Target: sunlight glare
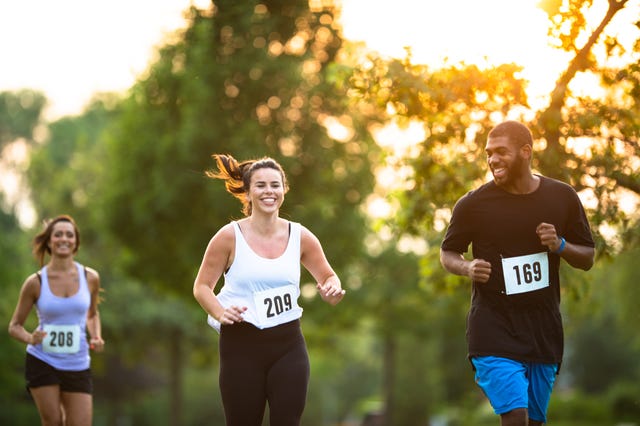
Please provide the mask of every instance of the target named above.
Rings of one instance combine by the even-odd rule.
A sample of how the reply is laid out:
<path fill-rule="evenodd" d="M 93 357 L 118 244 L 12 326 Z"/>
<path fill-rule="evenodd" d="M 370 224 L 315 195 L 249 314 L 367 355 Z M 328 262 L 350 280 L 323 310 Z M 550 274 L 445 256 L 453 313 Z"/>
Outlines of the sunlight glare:
<path fill-rule="evenodd" d="M 370 129 L 371 133 L 378 144 L 384 148 L 392 148 L 394 156 L 410 155 L 412 150 L 421 142 L 425 140 L 426 136 L 426 132 L 424 127 L 424 123 L 413 119 L 408 125 L 401 126 L 395 121 L 383 126 L 377 125 L 372 125 Z"/>
<path fill-rule="evenodd" d="M 67 0 L 63 2 L 45 2 L 37 0 L 3 1 L 0 5 L 0 36 L 5 42 L 0 47 L 0 57 L 3 63 L 3 90 L 14 90 L 25 88 L 43 91 L 52 102 L 48 111 L 50 118 L 79 113 L 91 96 L 97 92 L 126 90 L 147 67 L 155 51 L 154 46 L 159 46 L 177 29 L 187 27 L 182 12 L 192 4 L 199 8 L 210 8 L 210 0 L 175 0 L 158 2 L 150 0 L 113 0 L 99 5 L 81 0 Z"/>
<path fill-rule="evenodd" d="M 36 216 L 35 210 L 29 195 L 28 187 L 25 181 L 24 174 L 28 161 L 28 143 L 22 139 L 19 139 L 5 146 L 0 155 L 0 191 L 3 195 L 2 200 L 5 204 L 14 208 L 21 227 L 30 228 L 35 224 Z"/>
<path fill-rule="evenodd" d="M 551 90 L 559 73 L 565 64 L 567 55 L 549 47 L 547 40 L 547 15 L 535 6 L 539 0 L 489 0 L 485 1 L 463 0 L 444 2 L 417 2 L 413 0 L 396 0 L 390 8 L 388 2 L 380 0 L 342 0 L 343 7 L 340 20 L 343 26 L 344 37 L 353 41 L 363 41 L 371 49 L 385 56 L 403 58 L 406 54 L 405 47 L 411 47 L 413 62 L 436 66 L 461 62 L 485 67 L 506 63 L 517 63 L 524 67 L 522 74 L 529 82 L 529 93 L 533 101 Z M 363 18 L 365 11 L 367 18 Z"/>
<path fill-rule="evenodd" d="M 349 121 L 349 117 L 342 117 L 340 118 L 332 116 L 321 116 L 318 121 L 325 127 L 329 136 L 333 139 L 340 142 L 346 142 L 350 140 L 354 136 L 355 132 L 352 127 Z"/>
<path fill-rule="evenodd" d="M 401 236 L 396 245 L 397 250 L 401 253 L 412 253 L 416 255 L 421 256 L 425 255 L 428 251 L 429 246 L 424 238 L 416 237 L 408 235 Z"/>
<path fill-rule="evenodd" d="M 367 207 L 366 209 L 371 218 L 382 218 L 389 217 L 393 213 L 393 209 L 390 203 L 385 199 L 379 196 L 374 194 L 369 196 L 367 200 Z"/>

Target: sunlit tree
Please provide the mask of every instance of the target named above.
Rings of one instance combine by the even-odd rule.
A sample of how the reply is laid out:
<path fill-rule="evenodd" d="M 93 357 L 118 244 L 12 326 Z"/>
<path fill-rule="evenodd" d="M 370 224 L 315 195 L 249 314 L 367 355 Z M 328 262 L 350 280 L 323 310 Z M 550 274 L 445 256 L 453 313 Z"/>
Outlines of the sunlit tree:
<path fill-rule="evenodd" d="M 604 16 L 593 18 L 591 0 L 573 0 L 562 2 L 544 2 L 549 18 L 549 41 L 573 54 L 548 97 L 549 104 L 538 111 L 532 111 L 528 104 L 525 81 L 517 73 L 522 69 L 516 65 L 502 65 L 484 70 L 463 63 L 435 69 L 412 63 L 410 54 L 403 60 L 373 58 L 351 77 L 352 89 L 359 95 L 358 100 L 377 107 L 378 114 L 405 124 L 415 121 L 423 124 L 425 137 L 408 155 L 392 158 L 398 168 L 407 166 L 412 170 L 405 182 L 408 191 L 401 191 L 400 220 L 393 219 L 402 229 L 412 232 L 439 229 L 453 203 L 469 189 L 486 179 L 483 148 L 487 132 L 498 122 L 507 118 L 520 119 L 531 126 L 536 140 L 534 166 L 543 174 L 564 180 L 576 187 L 586 199 L 590 218 L 597 234 L 606 229 L 614 229 L 617 238 L 600 238 L 599 253 L 607 253 L 638 242 L 627 232 L 638 225 L 638 210 L 628 206 L 637 205 L 640 195 L 639 93 L 638 62 L 640 33 L 636 31 L 635 41 L 623 43 L 614 34 L 606 31 L 613 19 L 629 2 L 625 0 L 610 0 Z M 601 79 L 602 95 L 576 95 L 572 83 L 586 72 Z M 627 25 L 631 31 L 639 23 L 617 22 L 618 26 Z"/>
<path fill-rule="evenodd" d="M 508 118 L 520 120 L 531 126 L 535 140 L 534 168 L 543 174 L 563 180 L 576 187 L 584 199 L 598 242 L 598 254 L 603 256 L 638 246 L 637 231 L 640 217 L 636 208 L 640 195 L 640 143 L 638 57 L 640 50 L 637 30 L 635 41 L 624 43 L 608 30 L 616 15 L 633 2 L 610 0 L 604 16 L 593 15 L 592 1 L 571 1 L 548 1 L 544 5 L 549 17 L 549 41 L 573 55 L 548 97 L 548 105 L 536 111 L 529 104 L 526 84 L 518 64 L 505 64 L 481 69 L 473 64 L 445 62 L 438 67 L 415 63 L 409 49 L 404 59 L 384 58 L 371 52 L 350 76 L 349 82 L 354 108 L 368 112 L 372 133 L 386 127 L 398 127 L 406 133 L 420 129 L 418 142 L 400 150 L 398 142 L 387 150 L 386 166 L 380 166 L 382 178 L 373 196 L 387 211 L 381 222 L 388 231 L 388 241 L 394 243 L 407 234 L 417 236 L 427 243 L 427 251 L 421 257 L 421 292 L 436 292 L 434 299 L 447 298 L 452 301 L 451 311 L 464 312 L 466 301 L 454 298 L 464 278 L 444 274 L 438 260 L 439 246 L 455 201 L 488 178 L 484 150 L 487 134 L 494 125 Z M 601 79 L 602 95 L 580 95 L 572 83 L 587 72 Z M 574 295 L 585 295 L 579 288 L 583 281 L 569 276 L 567 282 Z M 461 401 L 468 390 L 460 389 L 458 393 L 446 396 L 451 401 Z M 637 29 L 638 23 L 617 21 L 616 25 L 626 25 L 629 30 Z M 447 383 L 448 389 L 455 389 L 457 382 L 451 374 Z M 447 345 L 451 341 L 444 335 L 440 343 Z"/>

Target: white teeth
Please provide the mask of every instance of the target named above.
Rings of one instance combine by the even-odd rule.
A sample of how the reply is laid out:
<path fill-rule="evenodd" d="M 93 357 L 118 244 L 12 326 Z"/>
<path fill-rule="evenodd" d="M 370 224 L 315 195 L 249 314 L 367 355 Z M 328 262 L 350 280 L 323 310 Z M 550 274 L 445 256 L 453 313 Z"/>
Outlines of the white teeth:
<path fill-rule="evenodd" d="M 499 178 L 504 176 L 506 173 L 506 168 L 493 168 L 492 171 L 494 176 Z"/>

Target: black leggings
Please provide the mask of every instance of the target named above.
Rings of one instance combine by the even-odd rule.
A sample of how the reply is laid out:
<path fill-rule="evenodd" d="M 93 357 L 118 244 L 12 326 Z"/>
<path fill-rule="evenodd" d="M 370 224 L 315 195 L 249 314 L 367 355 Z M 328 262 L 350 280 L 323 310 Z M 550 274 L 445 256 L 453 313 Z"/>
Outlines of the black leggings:
<path fill-rule="evenodd" d="M 266 404 L 269 403 L 270 424 L 274 426 L 298 426 L 305 406 L 310 367 L 306 344 L 300 328 L 300 320 L 261 330 L 248 323 L 240 323 L 222 326 L 219 345 L 220 357 L 220 369 L 219 382 L 225 414 L 227 426 L 261 426 Z"/>

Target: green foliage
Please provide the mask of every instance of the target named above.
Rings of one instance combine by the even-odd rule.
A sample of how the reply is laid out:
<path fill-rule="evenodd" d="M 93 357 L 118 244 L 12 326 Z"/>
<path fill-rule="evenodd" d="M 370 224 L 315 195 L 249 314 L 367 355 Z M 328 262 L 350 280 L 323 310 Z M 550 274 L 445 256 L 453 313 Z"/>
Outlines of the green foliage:
<path fill-rule="evenodd" d="M 208 424 L 224 424 L 224 413 L 218 385 L 218 368 L 217 364 L 211 364 L 204 368 L 199 368 L 188 371 L 185 378 L 184 388 L 185 392 L 184 396 L 185 400 L 189 402 L 185 415 L 185 424 L 194 426 Z M 214 343 L 209 345 L 209 351 L 211 351 L 211 347 Z"/>
<path fill-rule="evenodd" d="M 15 426 L 30 426 L 40 424 L 40 418 L 32 399 L 27 395 L 23 385 L 21 389 L 20 397 L 16 397 L 17 393 L 14 393 L 11 398 L 2 398 L 0 404 L 0 423 Z"/>
<path fill-rule="evenodd" d="M 21 138 L 28 142 L 32 142 L 35 128 L 40 124 L 41 117 L 43 110 L 46 105 L 46 97 L 40 92 L 26 89 L 15 92 L 0 92 L 0 151 L 9 143 Z"/>
<path fill-rule="evenodd" d="M 31 256 L 30 237 L 21 229 L 15 208 L 6 202 L 4 193 L 0 190 L 0 280 L 3 296 L 0 300 L 0 316 L 4 327 L 8 326 L 15 309 L 21 287 L 27 276 L 36 268 L 36 263 Z M 36 423 L 38 419 L 37 413 L 30 399 L 25 392 L 23 374 L 25 351 L 25 346 L 12 339 L 4 330 L 0 337 L 0 363 L 3 367 L 0 371 L 0 424 L 26 425 Z M 18 92 L 0 92 L 0 151 L 20 137 L 27 142 L 33 142 L 33 132 L 39 122 L 41 112 L 45 102 L 44 96 L 37 92 L 25 90 Z M 28 328 L 33 327 L 34 316 L 24 325 Z"/>
<path fill-rule="evenodd" d="M 376 356 L 378 343 L 375 335 L 371 329 L 371 324 L 360 323 L 356 329 L 351 331 L 334 332 L 331 337 L 331 350 L 307 338 L 311 363 L 311 374 L 307 402 L 302 424 L 309 425 L 340 424 L 355 415 L 359 417 L 362 413 L 356 411 L 361 400 L 377 395 L 381 379 L 380 373 L 381 367 L 380 358 Z M 312 330 L 322 326 L 312 321 L 307 321 L 306 317 L 302 328 L 307 336 L 316 334 Z"/>
<path fill-rule="evenodd" d="M 628 380 L 638 380 L 640 376 L 637 360 L 640 355 L 640 342 L 638 338 L 636 325 L 638 320 L 636 289 L 637 276 L 635 264 L 637 261 L 638 249 L 620 254 L 615 260 L 602 262 L 590 273 L 591 279 L 587 291 L 578 299 L 564 299 L 568 303 L 567 354 L 563 369 L 566 369 L 574 385 L 590 394 L 602 394 L 608 391 L 618 383 Z"/>
<path fill-rule="evenodd" d="M 215 332 L 206 325 L 206 317 L 199 307 L 173 295 L 162 294 L 145 284 L 117 277 L 105 286 L 105 300 L 101 309 L 106 349 L 104 353 L 94 355 L 92 364 L 96 385 L 96 399 L 107 405 L 111 416 L 134 416 L 138 406 L 146 404 L 150 392 L 160 392 L 161 388 L 169 389 L 177 368 L 173 365 L 177 360 L 182 368 L 184 363 L 199 368 L 211 363 L 213 354 L 210 348 Z M 165 404 L 160 412 L 166 417 L 171 412 Z"/>
<path fill-rule="evenodd" d="M 570 349 L 566 361 L 576 386 L 588 393 L 597 394 L 602 393 L 608 389 L 612 384 L 630 377 L 638 377 L 640 373 L 637 362 L 640 352 L 628 344 L 629 338 L 623 330 L 619 329 L 611 319 L 606 317 L 602 318 L 596 316 L 590 319 L 585 318 L 580 322 L 580 326 L 569 339 Z"/>
<path fill-rule="evenodd" d="M 548 410 L 548 418 L 555 423 L 564 421 L 579 422 L 574 424 L 581 424 L 594 425 L 611 424 L 612 416 L 611 409 L 606 400 L 595 396 L 590 396 L 584 395 L 579 392 L 563 393 L 555 392 L 551 399 Z"/>
<path fill-rule="evenodd" d="M 626 422 L 637 422 L 640 418 L 640 387 L 637 380 L 632 381 L 628 379 L 621 381 L 615 385 L 608 391 L 605 399 L 609 404 L 615 420 L 619 424 Z"/>
<path fill-rule="evenodd" d="M 120 254 L 117 248 L 109 245 L 109 235 L 102 230 L 101 217 L 104 213 L 99 183 L 106 167 L 104 151 L 104 131 L 118 114 L 117 96 L 109 94 L 96 95 L 83 114 L 71 117 L 65 117 L 49 125 L 49 132 L 46 140 L 32 149 L 29 166 L 26 175 L 31 190 L 31 196 L 38 218 L 43 219 L 64 213 L 72 215 L 78 224 L 81 236 L 81 246 L 78 254 L 79 260 L 96 269 L 101 273 L 111 274 Z"/>
<path fill-rule="evenodd" d="M 351 83 L 364 100 L 383 109 L 391 106 L 400 120 L 417 120 L 424 123 L 426 137 L 411 158 L 403 158 L 401 166 L 410 166 L 413 172 L 407 182 L 407 189 L 397 194 L 401 207 L 393 221 L 402 230 L 421 235 L 433 229 L 436 213 L 443 208 L 451 208 L 455 200 L 484 179 L 487 169 L 482 166 L 484 159 L 484 141 L 488 132 L 493 126 L 496 115 L 505 116 L 509 111 L 526 106 L 525 82 L 517 76 L 520 68 L 514 65 L 503 65 L 481 71 L 477 66 L 461 64 L 433 70 L 427 66 L 411 64 L 410 57 L 403 60 L 384 61 L 373 57 L 369 66 L 354 73 Z"/>
<path fill-rule="evenodd" d="M 560 149 L 557 144 L 551 144 L 553 155 L 542 155 L 537 161 L 538 167 L 546 173 L 569 182 L 578 189 L 592 195 L 596 202 L 588 211 L 592 225 L 600 240 L 599 251 L 607 255 L 613 255 L 628 247 L 634 247 L 637 243 L 633 236 L 639 222 L 638 211 L 624 206 L 625 202 L 636 202 L 640 196 L 640 169 L 636 166 L 640 155 L 640 122 L 638 118 L 640 110 L 637 93 L 640 86 L 637 76 L 638 64 L 632 63 L 624 67 L 615 69 L 602 67 L 597 70 L 605 94 L 602 98 L 580 97 L 570 104 L 563 107 L 564 122 L 559 128 L 562 139 L 582 141 L 584 149 L 571 149 L 565 141 Z M 603 225 L 615 229 L 617 236 L 612 239 L 600 235 L 599 228 Z M 540 114 L 539 127 L 543 127 L 549 112 Z M 544 135 L 548 131 L 539 129 L 536 133 Z M 584 144 L 585 139 L 591 140 L 590 144 Z"/>
<path fill-rule="evenodd" d="M 3 296 L 0 300 L 0 316 L 3 320 L 3 325 L 7 327 L 14 312 L 22 285 L 31 270 L 29 241 L 20 229 L 15 216 L 6 213 L 0 209 L 0 233 L 2 237 L 0 241 L 0 280 L 2 284 Z M 0 339 L 0 363 L 5 367 L 0 370 L 0 395 L 2 400 L 9 400 L 16 401 L 16 396 L 21 395 L 24 388 L 24 381 L 21 372 L 24 364 L 25 346 L 12 339 L 5 330 Z M 33 325 L 30 320 L 28 326 Z"/>

